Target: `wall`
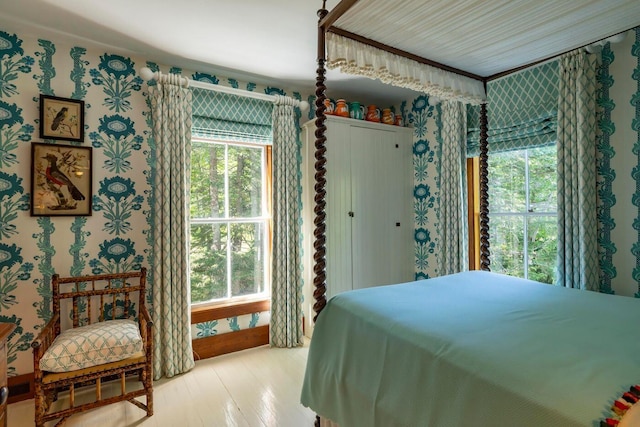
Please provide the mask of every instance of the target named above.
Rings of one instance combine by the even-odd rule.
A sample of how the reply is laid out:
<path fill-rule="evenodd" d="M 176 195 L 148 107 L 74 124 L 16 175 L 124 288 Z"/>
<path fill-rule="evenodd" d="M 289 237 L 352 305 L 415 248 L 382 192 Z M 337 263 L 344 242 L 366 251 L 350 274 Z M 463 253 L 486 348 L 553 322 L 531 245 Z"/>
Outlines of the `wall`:
<path fill-rule="evenodd" d="M 50 277 L 55 272 L 64 276 L 122 271 L 151 265 L 153 254 L 151 247 L 150 171 L 154 164 L 154 154 L 146 95 L 147 85 L 138 75 L 139 69 L 145 65 L 155 70 L 178 73 L 193 79 L 269 93 L 286 94 L 283 90 L 201 73 L 195 73 L 157 65 L 148 58 L 130 57 L 123 53 L 106 52 L 100 47 L 82 47 L 5 32 L 0 28 L 0 320 L 15 323 L 17 328 L 10 338 L 8 348 L 9 376 L 32 372 L 31 342 L 51 315 L 51 298 Z M 39 94 L 85 100 L 85 139 L 80 145 L 93 147 L 93 212 L 92 216 L 33 217 L 29 214 L 31 141 L 70 144 L 63 141 L 43 141 L 39 136 Z M 252 315 L 217 320 L 193 326 L 193 337 L 200 338 L 268 323 L 268 313 L 256 313 Z M 149 284 L 153 287 L 153 277 L 149 276 Z"/>
<path fill-rule="evenodd" d="M 419 280 L 438 276 L 436 249 L 438 241 L 437 231 L 438 227 L 439 191 L 439 162 L 442 140 L 440 133 L 441 126 L 440 117 L 440 106 L 429 102 L 429 97 L 425 95 L 420 95 L 411 102 L 411 108 L 408 114 L 408 121 L 414 128 L 414 143 L 413 147 L 414 169 L 414 183 L 415 271 L 415 279 Z"/>
<path fill-rule="evenodd" d="M 604 108 L 605 113 L 599 125 L 603 135 L 598 148 L 598 175 L 600 207 L 598 213 L 600 245 L 601 286 L 621 295 L 634 295 L 640 298 L 640 117 L 640 26 L 628 32 L 624 42 L 606 47 L 603 51 L 603 67 L 600 78 L 603 88 L 600 97 L 600 105 Z"/>
<path fill-rule="evenodd" d="M 597 145 L 597 176 L 600 271 L 600 290 L 620 295 L 640 297 L 640 27 L 629 31 L 626 38 L 622 43 L 611 45 L 607 44 L 602 52 L 603 60 L 599 71 L 600 89 L 598 95 L 598 104 L 602 110 L 598 125 L 600 133 Z M 416 279 L 438 276 L 435 249 L 438 243 L 437 228 L 439 201 L 438 165 L 439 161 L 439 108 L 428 105 L 426 97 L 418 97 L 413 101 L 410 116 L 415 129 L 414 142 L 415 203 Z"/>

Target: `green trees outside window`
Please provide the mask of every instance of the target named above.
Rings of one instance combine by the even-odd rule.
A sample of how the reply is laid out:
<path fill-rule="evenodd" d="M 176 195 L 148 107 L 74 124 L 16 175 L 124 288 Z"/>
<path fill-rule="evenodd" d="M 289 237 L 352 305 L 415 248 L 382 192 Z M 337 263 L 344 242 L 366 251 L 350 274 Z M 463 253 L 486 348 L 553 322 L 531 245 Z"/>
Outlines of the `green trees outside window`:
<path fill-rule="evenodd" d="M 194 141 L 192 145 L 191 171 L 190 234 L 190 260 L 191 302 L 197 303 L 265 293 L 266 289 L 267 229 L 268 221 L 265 193 L 266 162 L 265 147 L 260 145 L 223 143 L 210 141 Z"/>
<path fill-rule="evenodd" d="M 489 157 L 489 202 L 491 266 L 492 271 L 530 279 L 546 283 L 555 283 L 556 278 L 557 236 L 557 155 L 555 145 L 544 147 L 492 154 Z"/>

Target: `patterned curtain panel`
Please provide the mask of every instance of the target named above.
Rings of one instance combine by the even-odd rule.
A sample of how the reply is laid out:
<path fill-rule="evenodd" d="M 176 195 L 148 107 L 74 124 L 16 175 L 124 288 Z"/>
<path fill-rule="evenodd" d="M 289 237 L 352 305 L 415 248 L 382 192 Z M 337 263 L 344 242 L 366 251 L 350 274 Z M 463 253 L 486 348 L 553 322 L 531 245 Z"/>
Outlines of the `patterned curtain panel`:
<path fill-rule="evenodd" d="M 192 132 L 194 137 L 202 137 L 241 142 L 262 142 L 266 144 L 272 144 L 272 117 L 273 103 L 269 101 L 263 101 L 215 91 L 193 88 L 193 121 Z"/>
<path fill-rule="evenodd" d="M 492 81 L 487 84 L 488 136 L 489 152 L 499 152 L 538 147 L 553 144 L 556 140 L 558 85 L 558 60 Z M 479 106 L 468 105 L 467 157 L 479 156 Z"/>
<path fill-rule="evenodd" d="M 192 351 L 190 328 L 190 317 L 188 251 L 189 225 L 188 217 L 190 177 L 191 123 L 191 91 L 177 86 L 177 76 L 169 75 L 167 80 L 149 88 L 153 126 L 153 134 L 156 145 L 156 167 L 154 171 L 153 235 L 152 249 L 154 253 L 153 275 L 154 365 L 154 379 L 173 376 L 186 372 L 195 366 Z"/>
<path fill-rule="evenodd" d="M 468 256 L 466 166 L 466 106 L 456 101 L 443 101 L 441 108 L 442 126 L 442 146 L 440 166 L 440 208 L 438 226 L 439 245 L 438 256 L 438 271 L 440 275 L 457 273 L 468 269 Z"/>
<path fill-rule="evenodd" d="M 292 99 L 278 96 L 273 111 L 273 208 L 272 219 L 273 225 L 272 270 L 272 290 L 270 334 L 271 345 L 277 347 L 296 347 L 303 345 L 302 316 L 302 289 L 299 215 L 300 209 L 299 179 L 300 175 L 299 150 L 295 112 Z"/>
<path fill-rule="evenodd" d="M 596 163 L 595 159 L 596 141 L 596 56 L 587 54 L 580 49 L 561 56 L 559 74 L 558 123 L 558 284 L 567 287 L 592 290 L 598 290 L 597 224 L 596 219 Z"/>

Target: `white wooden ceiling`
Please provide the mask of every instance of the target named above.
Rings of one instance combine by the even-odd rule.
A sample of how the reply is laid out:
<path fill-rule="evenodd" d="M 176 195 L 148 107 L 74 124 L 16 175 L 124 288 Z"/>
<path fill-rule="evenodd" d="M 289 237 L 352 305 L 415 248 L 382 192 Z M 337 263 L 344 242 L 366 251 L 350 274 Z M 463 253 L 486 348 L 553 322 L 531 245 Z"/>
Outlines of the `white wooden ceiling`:
<path fill-rule="evenodd" d="M 441 63 L 485 77 L 489 76 L 574 49 L 640 25 L 640 0 L 408 0 L 396 1 L 360 0 L 333 25 L 345 30 Z"/>
<path fill-rule="evenodd" d="M 316 12 L 322 5 L 321 0 L 179 0 L 0 0 L 0 29 L 24 36 L 49 37 L 58 43 L 66 38 L 76 45 L 98 44 L 105 50 L 139 56 L 159 63 L 261 83 L 279 84 L 283 89 L 314 90 L 316 63 Z M 360 0 L 354 12 L 371 2 L 384 6 L 382 12 L 365 17 L 364 24 L 356 24 L 347 15 L 336 24 L 347 29 L 442 63 L 482 75 L 488 75 L 577 47 L 630 28 L 640 25 L 640 0 Z M 390 88 L 364 78 L 354 78 L 331 71 L 328 75 L 329 95 L 365 94 L 365 100 L 376 102 L 376 97 L 406 99 L 411 97 L 409 90 Z M 327 8 L 333 8 L 339 0 L 327 0 Z"/>

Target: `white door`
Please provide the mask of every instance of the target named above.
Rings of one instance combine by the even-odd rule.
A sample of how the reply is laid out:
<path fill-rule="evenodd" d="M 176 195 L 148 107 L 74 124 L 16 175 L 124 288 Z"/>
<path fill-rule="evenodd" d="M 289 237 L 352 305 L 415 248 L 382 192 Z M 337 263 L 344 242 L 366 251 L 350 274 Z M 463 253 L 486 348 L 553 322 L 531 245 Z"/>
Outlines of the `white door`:
<path fill-rule="evenodd" d="M 353 126 L 351 130 L 351 185 L 353 221 L 352 235 L 353 285 L 354 289 L 393 283 L 391 263 L 391 251 L 394 232 L 393 212 L 395 207 L 391 205 L 389 197 L 394 185 L 390 169 L 395 161 L 395 137 L 393 131 L 389 131 Z"/>
<path fill-rule="evenodd" d="M 328 124 L 326 135 L 327 139 L 326 166 L 327 171 L 326 178 L 326 269 L 327 299 L 339 293 L 352 289 L 352 269 L 351 256 L 352 252 L 351 231 L 352 224 L 348 214 L 351 209 L 351 167 L 350 163 L 351 151 L 349 143 L 349 123 L 332 122 Z"/>

